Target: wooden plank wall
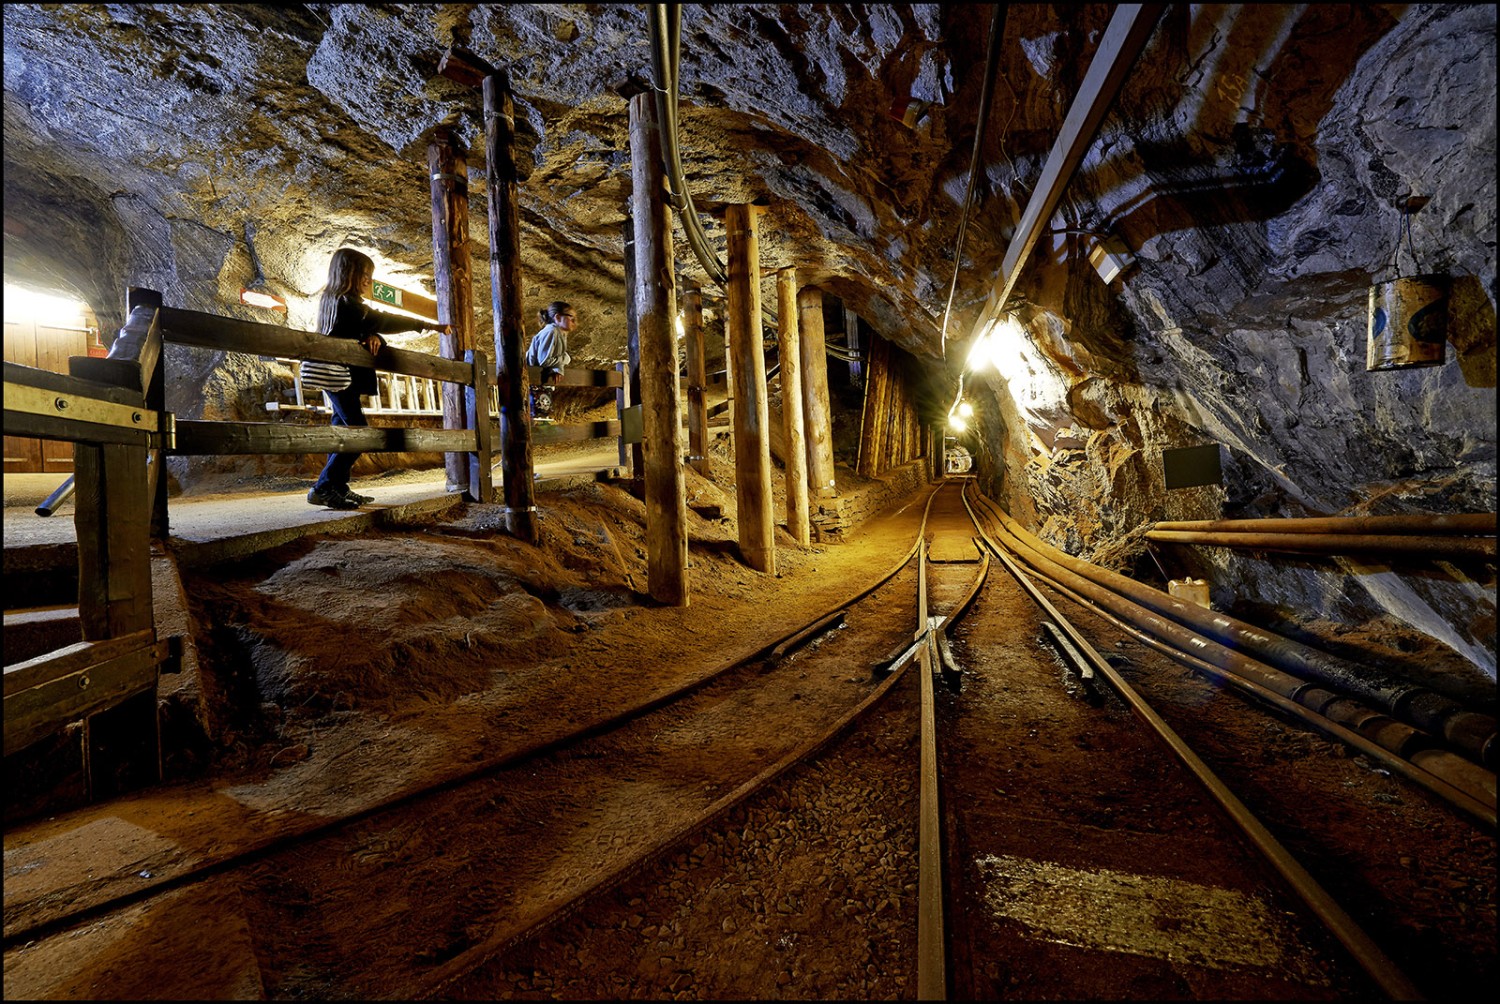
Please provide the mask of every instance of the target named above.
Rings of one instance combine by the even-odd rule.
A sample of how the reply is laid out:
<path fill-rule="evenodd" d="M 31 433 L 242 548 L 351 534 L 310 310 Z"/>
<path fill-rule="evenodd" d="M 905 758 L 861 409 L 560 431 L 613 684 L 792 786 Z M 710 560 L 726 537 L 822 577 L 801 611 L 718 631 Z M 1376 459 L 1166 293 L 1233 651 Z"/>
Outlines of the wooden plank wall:
<path fill-rule="evenodd" d="M 879 336 L 871 333 L 867 350 L 866 382 L 857 470 L 863 476 L 872 477 L 922 455 L 923 444 L 915 401 L 915 362 L 909 355 Z"/>

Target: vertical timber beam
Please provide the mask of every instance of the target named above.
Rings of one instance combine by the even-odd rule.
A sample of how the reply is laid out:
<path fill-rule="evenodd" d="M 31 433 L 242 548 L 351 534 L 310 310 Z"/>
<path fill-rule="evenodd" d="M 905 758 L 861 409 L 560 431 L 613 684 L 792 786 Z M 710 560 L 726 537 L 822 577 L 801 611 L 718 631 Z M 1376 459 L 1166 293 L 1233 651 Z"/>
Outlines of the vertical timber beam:
<path fill-rule="evenodd" d="M 836 494 L 835 471 L 832 447 L 830 398 L 829 394 L 822 293 L 818 288 L 808 287 L 800 291 L 798 298 L 805 422 L 807 429 L 807 464 L 809 488 L 816 498 L 831 498 Z"/>
<path fill-rule="evenodd" d="M 622 229 L 627 335 L 627 371 L 628 385 L 625 389 L 626 407 L 642 403 L 640 344 L 638 306 L 634 293 L 637 286 L 636 274 L 637 264 L 633 193 L 627 203 Z M 629 445 L 631 478 L 641 478 L 644 473 L 643 443 L 637 442 Z"/>
<path fill-rule="evenodd" d="M 468 476 L 471 495 L 477 501 L 487 504 L 493 502 L 492 465 L 492 439 L 493 427 L 489 416 L 491 376 L 488 354 L 480 350 L 467 350 L 464 359 L 472 368 L 472 385 L 465 387 L 466 417 L 469 427 L 475 432 L 475 451 L 468 456 Z"/>
<path fill-rule="evenodd" d="M 450 332 L 440 338 L 440 355 L 446 359 L 461 360 L 465 351 L 474 349 L 472 279 L 469 240 L 467 162 L 456 136 L 447 129 L 439 130 L 428 147 L 434 246 L 433 260 L 439 323 L 450 325 Z M 464 429 L 464 398 L 462 386 L 446 382 L 442 383 L 443 425 L 444 429 Z M 445 461 L 449 491 L 462 492 L 468 489 L 467 457 L 463 453 L 447 453 Z"/>
<path fill-rule="evenodd" d="M 859 317 L 845 302 L 842 309 L 844 327 L 845 343 L 851 358 L 849 362 L 849 375 L 851 384 L 860 387 L 868 375 L 858 359 L 860 339 L 859 334 Z"/>
<path fill-rule="evenodd" d="M 487 197 L 496 377 L 499 393 L 499 424 L 505 532 L 535 545 L 540 538 L 536 517 L 531 420 L 526 400 L 523 342 L 524 335 L 519 230 L 519 208 L 514 150 L 515 136 L 513 100 L 507 74 L 491 73 L 483 79 L 487 176 Z M 487 402 L 481 410 L 481 421 L 489 427 Z"/>
<path fill-rule="evenodd" d="M 777 272 L 779 345 L 782 404 L 786 436 L 785 463 L 785 481 L 788 531 L 800 546 L 810 545 L 810 520 L 806 456 L 806 434 L 803 403 L 802 368 L 797 303 L 796 269 L 788 267 Z"/>
<path fill-rule="evenodd" d="M 675 331 L 676 303 L 668 193 L 653 93 L 633 95 L 629 104 L 635 261 L 633 290 L 641 365 L 640 379 L 643 427 L 644 490 L 647 530 L 648 590 L 652 598 L 667 605 L 688 605 L 685 481 L 683 472 Z"/>
<path fill-rule="evenodd" d="M 760 207 L 735 203 L 726 207 L 728 266 L 728 323 L 732 361 L 733 425 L 739 541 L 742 555 L 751 568 L 774 575 L 775 561 L 764 348 L 761 324 L 760 261 L 757 230 Z"/>
<path fill-rule="evenodd" d="M 707 378 L 703 324 L 702 291 L 694 285 L 685 291 L 683 309 L 688 377 L 687 402 L 690 464 L 701 474 L 707 476 L 709 469 L 707 457 L 708 443 L 706 395 Z"/>

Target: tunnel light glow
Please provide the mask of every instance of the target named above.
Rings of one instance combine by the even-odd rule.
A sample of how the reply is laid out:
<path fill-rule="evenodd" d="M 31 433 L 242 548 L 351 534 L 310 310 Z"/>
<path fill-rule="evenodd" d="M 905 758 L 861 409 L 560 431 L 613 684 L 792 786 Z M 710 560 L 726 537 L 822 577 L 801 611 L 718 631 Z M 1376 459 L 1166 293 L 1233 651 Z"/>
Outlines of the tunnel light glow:
<path fill-rule="evenodd" d="M 949 428 L 959 432 L 967 431 L 967 423 L 961 415 L 955 414 L 949 416 Z"/>
<path fill-rule="evenodd" d="M 242 288 L 240 294 L 240 302 L 245 305 L 266 309 L 284 312 L 288 309 L 285 300 L 280 297 L 259 290 Z"/>
<path fill-rule="evenodd" d="M 45 326 L 75 327 L 80 325 L 83 319 L 84 303 L 66 297 L 43 293 L 17 286 L 5 285 L 3 289 L 4 301 L 4 319 L 8 321 L 31 322 Z"/>
<path fill-rule="evenodd" d="M 973 416 L 973 408 L 971 404 L 966 401 L 961 401 L 958 406 L 958 415 L 966 419 Z"/>
<path fill-rule="evenodd" d="M 685 336 L 685 327 L 683 315 L 680 313 L 676 315 L 675 321 L 676 339 L 680 342 Z"/>

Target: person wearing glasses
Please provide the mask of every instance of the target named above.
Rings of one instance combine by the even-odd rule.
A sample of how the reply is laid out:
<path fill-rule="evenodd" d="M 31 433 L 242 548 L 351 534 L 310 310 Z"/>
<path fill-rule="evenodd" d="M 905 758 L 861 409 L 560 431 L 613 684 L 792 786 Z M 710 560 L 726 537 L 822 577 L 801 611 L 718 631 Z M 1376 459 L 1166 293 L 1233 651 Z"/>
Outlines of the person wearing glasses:
<path fill-rule="evenodd" d="M 526 365 L 539 367 L 541 371 L 540 383 L 532 387 L 530 393 L 531 412 L 534 419 L 545 422 L 552 422 L 553 388 L 559 381 L 565 367 L 571 360 L 567 350 L 567 334 L 576 329 L 577 319 L 573 307 L 565 301 L 554 301 L 538 313 L 543 326 L 531 340 L 526 357 Z"/>

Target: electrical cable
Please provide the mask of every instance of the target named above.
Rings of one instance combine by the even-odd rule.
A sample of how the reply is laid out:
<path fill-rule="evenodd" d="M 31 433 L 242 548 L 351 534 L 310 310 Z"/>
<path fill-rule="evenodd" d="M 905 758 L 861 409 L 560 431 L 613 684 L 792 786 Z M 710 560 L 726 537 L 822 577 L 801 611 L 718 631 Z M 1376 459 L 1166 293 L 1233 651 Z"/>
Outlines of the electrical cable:
<path fill-rule="evenodd" d="M 687 241 L 711 281 L 722 287 L 727 284 L 727 272 L 704 232 L 685 179 L 678 140 L 678 71 L 680 56 L 680 4 L 652 4 L 650 11 L 650 26 L 654 92 L 664 165 L 673 207 L 680 218 Z"/>
<path fill-rule="evenodd" d="M 1003 34 L 1007 5 L 993 5 L 992 21 L 988 40 L 983 83 L 974 143 L 954 253 L 954 271 L 942 320 L 940 350 L 942 355 L 946 359 L 946 334 L 960 269 L 962 264 L 962 250 L 975 191 L 980 159 L 985 136 L 998 60 L 999 43 Z"/>

